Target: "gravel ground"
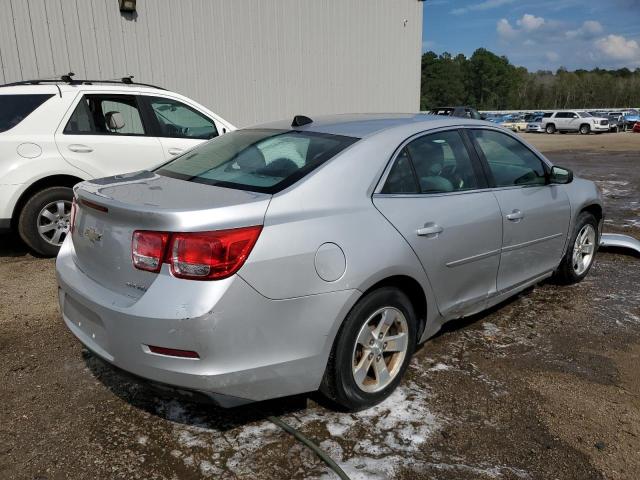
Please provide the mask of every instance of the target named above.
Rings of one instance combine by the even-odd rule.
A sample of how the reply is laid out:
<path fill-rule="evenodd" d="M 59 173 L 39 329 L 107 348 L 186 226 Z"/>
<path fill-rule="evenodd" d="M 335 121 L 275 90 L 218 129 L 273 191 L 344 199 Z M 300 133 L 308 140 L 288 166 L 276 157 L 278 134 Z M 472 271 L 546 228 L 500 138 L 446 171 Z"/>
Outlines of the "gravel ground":
<path fill-rule="evenodd" d="M 390 399 L 374 409 L 354 415 L 331 412 L 312 395 L 256 404 L 227 411 L 185 396 L 161 391 L 110 367 L 83 349 L 61 322 L 57 307 L 53 260 L 34 258 L 14 237 L 0 237 L 0 418 L 0 479 L 194 479 L 198 478 L 243 479 L 336 478 L 307 450 L 265 419 L 270 414 L 278 415 L 320 443 L 353 479 L 636 479 L 640 470 L 640 381 L 636 372 L 640 357 L 640 259 L 619 253 L 601 252 L 591 273 L 582 284 L 562 288 L 548 282 L 531 289 L 505 304 L 469 319 L 450 323 L 443 332 L 423 346 L 413 360 L 403 385 Z M 640 134 L 576 136 L 572 135 L 525 135 L 559 164 L 575 169 L 576 173 L 599 182 L 607 200 L 607 230 L 640 236 Z"/>

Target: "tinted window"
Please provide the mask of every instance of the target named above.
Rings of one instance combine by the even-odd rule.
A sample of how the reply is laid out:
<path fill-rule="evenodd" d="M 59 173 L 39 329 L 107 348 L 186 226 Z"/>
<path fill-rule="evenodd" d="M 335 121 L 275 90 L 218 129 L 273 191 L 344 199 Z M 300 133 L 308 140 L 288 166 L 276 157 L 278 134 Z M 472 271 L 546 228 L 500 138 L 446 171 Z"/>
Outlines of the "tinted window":
<path fill-rule="evenodd" d="M 406 148 L 414 167 L 422 193 L 437 193 L 459 191 L 478 188 L 482 186 L 471 159 L 459 133 L 455 130 L 423 136 L 409 143 Z"/>
<path fill-rule="evenodd" d="M 216 138 L 178 157 L 159 168 L 157 173 L 179 179 L 212 185 L 269 193 L 274 193 L 293 183 L 359 139 L 355 138 L 311 132 L 259 129 L 246 129 L 233 132 Z"/>
<path fill-rule="evenodd" d="M 543 163 L 536 155 L 520 142 L 508 135 L 500 132 L 485 130 L 474 130 L 473 135 L 484 155 L 495 180 L 496 186 L 501 187 L 519 185 L 544 185 L 546 181 L 545 169 Z"/>
<path fill-rule="evenodd" d="M 398 156 L 387 178 L 381 193 L 392 194 L 415 194 L 419 193 L 418 189 L 418 185 L 408 154 L 406 146 Z"/>
<path fill-rule="evenodd" d="M 146 133 L 135 97 L 131 96 L 124 96 L 85 95 L 78 104 L 64 129 L 65 134 L 124 135 L 142 135 Z"/>
<path fill-rule="evenodd" d="M 148 100 L 158 122 L 160 129 L 159 135 L 164 137 L 202 139 L 211 139 L 218 135 L 216 127 L 213 121 L 194 109 L 180 102 L 170 99 L 158 97 L 152 97 Z"/>
<path fill-rule="evenodd" d="M 554 113 L 544 113 L 543 118 L 550 118 L 553 114 Z"/>
<path fill-rule="evenodd" d="M 6 131 L 14 127 L 24 120 L 25 118 L 47 100 L 53 96 L 53 94 L 35 94 L 31 95 L 0 95 L 0 132 Z"/>

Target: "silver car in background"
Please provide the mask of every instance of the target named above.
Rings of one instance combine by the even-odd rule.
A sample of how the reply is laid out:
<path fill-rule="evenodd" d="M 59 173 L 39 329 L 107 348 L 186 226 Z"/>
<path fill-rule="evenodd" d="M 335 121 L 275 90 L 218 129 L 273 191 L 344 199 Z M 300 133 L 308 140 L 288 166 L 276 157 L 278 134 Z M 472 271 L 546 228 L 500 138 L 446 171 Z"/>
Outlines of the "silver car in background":
<path fill-rule="evenodd" d="M 423 115 L 339 115 L 312 120 L 305 117 L 232 132 L 196 148 L 154 170 L 89 181 L 76 185 L 72 229 L 57 259 L 60 307 L 66 325 L 90 351 L 120 368 L 157 382 L 204 392 L 224 406 L 319 390 L 343 409 L 357 410 L 380 402 L 396 388 L 417 345 L 435 334 L 445 322 L 477 313 L 552 275 L 563 284 L 582 280 L 593 263 L 603 219 L 602 199 L 595 185 L 553 164 L 517 136 L 485 121 Z"/>

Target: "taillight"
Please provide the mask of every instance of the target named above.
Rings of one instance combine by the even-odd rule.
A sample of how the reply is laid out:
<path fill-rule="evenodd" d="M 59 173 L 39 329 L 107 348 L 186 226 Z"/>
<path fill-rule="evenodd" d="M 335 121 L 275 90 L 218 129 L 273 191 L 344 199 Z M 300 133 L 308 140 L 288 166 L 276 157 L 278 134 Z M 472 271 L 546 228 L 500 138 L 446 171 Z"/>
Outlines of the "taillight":
<path fill-rule="evenodd" d="M 134 266 L 139 269 L 154 272 L 159 272 L 161 268 L 164 255 L 169 234 L 165 232 L 137 231 L 133 233 L 132 248 L 132 258 Z"/>
<path fill-rule="evenodd" d="M 160 272 L 161 262 L 156 260 L 161 259 L 170 264 L 171 273 L 178 278 L 198 280 L 214 280 L 226 278 L 234 274 L 241 268 L 256 242 L 262 229 L 261 225 L 242 228 L 205 232 L 183 233 L 176 233 L 136 231 L 133 238 L 133 263 L 136 268 L 156 272 Z"/>
<path fill-rule="evenodd" d="M 75 229 L 75 223 L 77 211 L 77 204 L 75 196 L 74 195 L 72 202 L 71 210 L 70 215 L 70 223 L 69 230 L 72 235 Z"/>

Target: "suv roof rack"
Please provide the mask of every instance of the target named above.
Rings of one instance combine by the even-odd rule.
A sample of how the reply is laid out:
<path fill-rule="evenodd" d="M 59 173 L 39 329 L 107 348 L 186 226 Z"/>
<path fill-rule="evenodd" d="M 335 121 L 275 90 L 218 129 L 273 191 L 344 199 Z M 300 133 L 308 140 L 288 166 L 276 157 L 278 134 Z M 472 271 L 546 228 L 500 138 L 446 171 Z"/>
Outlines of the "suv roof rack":
<path fill-rule="evenodd" d="M 107 80 L 74 79 L 75 74 L 72 71 L 67 74 L 63 75 L 58 78 L 42 79 L 27 80 L 0 85 L 2 87 L 29 85 L 52 84 L 65 83 L 71 85 L 82 85 L 105 84 L 115 84 L 136 85 L 165 90 L 165 88 L 151 84 L 135 82 L 133 80 L 134 76 L 126 76 L 119 79 Z"/>

